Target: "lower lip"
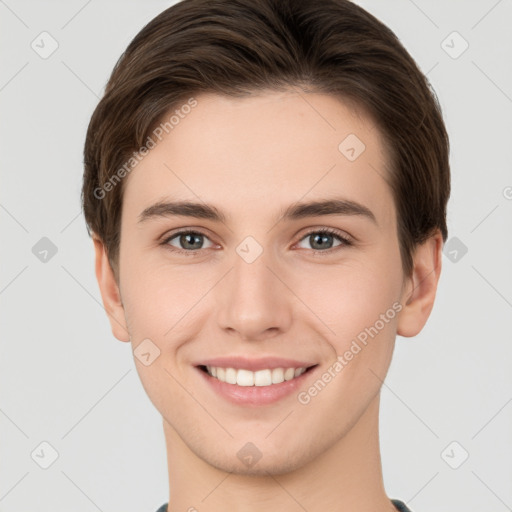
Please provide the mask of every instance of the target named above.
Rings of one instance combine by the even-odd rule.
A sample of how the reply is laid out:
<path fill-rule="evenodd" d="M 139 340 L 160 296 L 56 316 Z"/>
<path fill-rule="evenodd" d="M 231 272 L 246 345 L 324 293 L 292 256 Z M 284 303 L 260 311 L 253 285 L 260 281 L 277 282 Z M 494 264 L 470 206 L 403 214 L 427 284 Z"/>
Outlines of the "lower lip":
<path fill-rule="evenodd" d="M 295 392 L 304 385 L 304 382 L 316 368 L 316 366 L 303 373 L 299 376 L 284 382 L 267 386 L 241 386 L 220 381 L 216 378 L 211 376 L 206 372 L 197 367 L 196 369 L 215 392 L 234 404 L 248 406 L 253 405 L 257 406 L 271 404 Z"/>

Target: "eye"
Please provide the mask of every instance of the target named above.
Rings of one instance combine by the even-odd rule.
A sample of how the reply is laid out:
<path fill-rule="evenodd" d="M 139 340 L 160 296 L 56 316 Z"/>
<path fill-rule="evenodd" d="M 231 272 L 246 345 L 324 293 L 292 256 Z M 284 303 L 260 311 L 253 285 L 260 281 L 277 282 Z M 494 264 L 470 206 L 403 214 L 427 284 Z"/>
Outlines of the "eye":
<path fill-rule="evenodd" d="M 317 252 L 325 252 L 331 249 L 341 246 L 351 246 L 352 242 L 335 229 L 325 228 L 311 231 L 304 236 L 301 240 L 301 242 L 305 240 L 311 244 L 313 250 Z M 334 246 L 332 241 L 333 238 L 340 241 L 339 245 Z"/>
<path fill-rule="evenodd" d="M 213 243 L 210 241 L 211 246 L 205 247 L 203 245 L 203 239 L 209 240 L 206 235 L 200 232 L 187 230 L 189 231 L 182 231 L 175 233 L 171 236 L 166 238 L 162 243 L 162 245 L 166 245 L 179 252 L 186 253 L 196 252 L 201 249 L 212 247 Z M 172 243 L 170 243 L 176 239 L 177 246 Z"/>
<path fill-rule="evenodd" d="M 161 244 L 174 251 L 191 256 L 203 249 L 210 248 L 214 246 L 207 236 L 199 231 L 183 230 L 166 237 Z M 310 231 L 300 240 L 299 244 L 305 241 L 310 243 L 314 252 L 331 252 L 328 250 L 343 246 L 352 246 L 352 241 L 335 229 L 329 228 L 323 228 Z M 338 245 L 334 245 L 332 239 L 336 239 L 339 241 Z M 208 240 L 210 245 L 204 246 L 204 240 Z"/>

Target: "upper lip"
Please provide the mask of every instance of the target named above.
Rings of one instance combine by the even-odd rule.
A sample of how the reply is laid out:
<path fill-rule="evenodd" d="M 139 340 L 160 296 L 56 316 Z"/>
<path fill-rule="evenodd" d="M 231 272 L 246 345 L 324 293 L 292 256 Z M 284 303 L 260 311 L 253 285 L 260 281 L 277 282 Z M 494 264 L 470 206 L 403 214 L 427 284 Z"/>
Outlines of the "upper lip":
<path fill-rule="evenodd" d="M 245 369 L 255 371 L 266 369 L 285 368 L 307 368 L 315 365 L 315 363 L 300 361 L 292 359 L 275 357 L 270 356 L 259 358 L 252 358 L 236 356 L 229 357 L 219 357 L 201 361 L 195 366 L 208 366 L 239 369 Z"/>

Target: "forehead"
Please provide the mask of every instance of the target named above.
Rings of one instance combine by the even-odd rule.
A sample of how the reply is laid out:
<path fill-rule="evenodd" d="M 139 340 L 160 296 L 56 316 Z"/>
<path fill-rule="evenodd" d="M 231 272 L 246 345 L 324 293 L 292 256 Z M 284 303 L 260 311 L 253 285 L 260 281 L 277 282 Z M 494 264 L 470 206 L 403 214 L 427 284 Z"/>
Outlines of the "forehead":
<path fill-rule="evenodd" d="M 231 212 L 250 218 L 268 214 L 271 219 L 277 209 L 302 200 L 342 196 L 369 206 L 384 224 L 393 222 L 394 207 L 390 190 L 385 180 L 387 157 L 381 134 L 370 119 L 340 100 L 330 95 L 289 90 L 285 92 L 265 92 L 238 99 L 209 93 L 195 96 L 197 103 L 193 108 L 180 110 L 178 105 L 164 119 L 164 123 L 177 109 L 180 115 L 174 117 L 172 126 L 160 135 L 161 139 L 136 166 L 127 177 L 122 210 L 130 215 L 136 215 L 159 200 L 184 200 L 205 201 L 218 207 L 229 217 Z"/>

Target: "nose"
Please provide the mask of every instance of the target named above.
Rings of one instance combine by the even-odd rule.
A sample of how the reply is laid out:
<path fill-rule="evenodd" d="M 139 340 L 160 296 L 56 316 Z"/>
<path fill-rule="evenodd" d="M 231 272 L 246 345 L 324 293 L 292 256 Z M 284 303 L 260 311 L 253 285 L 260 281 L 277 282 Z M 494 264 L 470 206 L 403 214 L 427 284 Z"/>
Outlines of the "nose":
<path fill-rule="evenodd" d="M 217 293 L 216 299 L 218 324 L 220 328 L 246 341 L 256 341 L 278 336 L 289 329 L 292 321 L 293 294 L 286 285 L 286 280 L 279 270 L 279 266 L 271 262 L 264 251 L 256 260 L 249 263 L 237 254 L 232 261 L 234 267 L 216 289 Z"/>

